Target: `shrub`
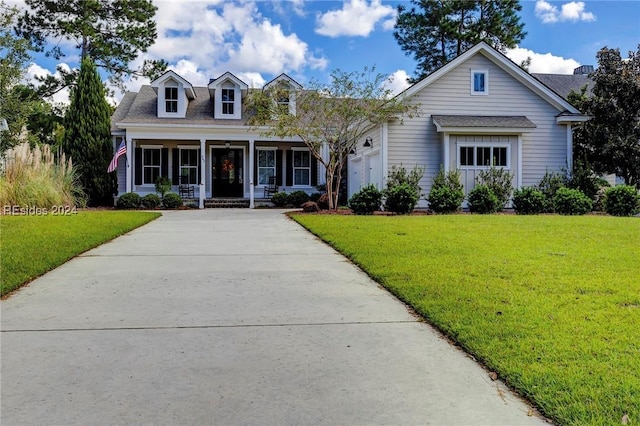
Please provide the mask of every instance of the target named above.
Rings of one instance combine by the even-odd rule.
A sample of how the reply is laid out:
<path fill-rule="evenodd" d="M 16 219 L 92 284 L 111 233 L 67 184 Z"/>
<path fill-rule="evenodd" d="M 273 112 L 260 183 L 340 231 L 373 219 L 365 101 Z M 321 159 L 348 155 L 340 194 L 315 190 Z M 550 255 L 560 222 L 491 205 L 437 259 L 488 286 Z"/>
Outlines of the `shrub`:
<path fill-rule="evenodd" d="M 640 195 L 634 186 L 622 185 L 617 185 L 606 190 L 603 204 L 605 212 L 611 215 L 618 216 L 631 216 L 640 212 Z"/>
<path fill-rule="evenodd" d="M 64 154 L 56 161 L 49 145 L 37 145 L 32 149 L 29 144 L 25 142 L 5 152 L 3 156 L 4 168 L 0 174 L 0 206 L 24 206 L 46 208 L 50 208 L 54 206 L 83 206 L 87 202 L 79 182 L 77 172 L 70 159 L 67 160 Z"/>
<path fill-rule="evenodd" d="M 315 192 L 309 195 L 309 201 L 317 202 L 320 198 L 322 195 L 323 194 L 319 192 Z"/>
<path fill-rule="evenodd" d="M 301 205 L 308 201 L 309 201 L 309 197 L 307 193 L 303 191 L 299 190 L 289 193 L 288 196 L 287 204 L 292 205 L 292 206 L 297 208 L 301 207 Z"/>
<path fill-rule="evenodd" d="M 460 181 L 460 173 L 458 170 L 450 171 L 445 174 L 444 169 L 441 167 L 438 173 L 434 178 L 431 190 L 427 199 L 430 209 L 437 213 L 452 213 L 459 210 L 461 204 L 464 199 L 464 195 L 463 186 Z"/>
<path fill-rule="evenodd" d="M 156 180 L 155 185 L 156 192 L 158 192 L 162 198 L 163 197 L 171 190 L 171 184 L 172 186 L 171 180 L 164 176 L 158 176 Z"/>
<path fill-rule="evenodd" d="M 391 188 L 385 191 L 386 198 L 385 199 L 385 210 L 400 214 L 408 214 L 412 212 L 416 205 L 419 199 L 419 196 L 414 187 L 407 183 L 402 183 Z"/>
<path fill-rule="evenodd" d="M 271 198 L 271 202 L 277 207 L 284 207 L 287 205 L 288 201 L 288 195 L 284 192 L 279 192 L 274 194 Z"/>
<path fill-rule="evenodd" d="M 553 207 L 555 212 L 564 215 L 582 215 L 591 211 L 592 207 L 592 201 L 584 194 L 580 190 L 563 187 L 557 190 L 553 200 Z"/>
<path fill-rule="evenodd" d="M 566 186 L 568 182 L 567 178 L 564 174 L 556 173 L 552 173 L 546 172 L 540 182 L 538 183 L 537 188 L 544 194 L 545 198 L 545 203 L 544 212 L 553 212 L 553 200 L 557 190 Z"/>
<path fill-rule="evenodd" d="M 183 206 L 183 201 L 179 194 L 173 192 L 169 192 L 162 197 L 162 204 L 164 208 L 171 209 L 176 209 Z"/>
<path fill-rule="evenodd" d="M 513 189 L 512 185 L 513 175 L 508 170 L 491 166 L 491 167 L 480 172 L 477 179 L 478 183 L 488 186 L 497 198 L 499 206 L 497 210 L 501 210 L 509 200 Z"/>
<path fill-rule="evenodd" d="M 117 207 L 120 209 L 136 209 L 140 207 L 141 203 L 141 197 L 136 193 L 130 192 L 124 194 L 118 198 L 117 203 Z"/>
<path fill-rule="evenodd" d="M 574 163 L 572 174 L 566 186 L 573 189 L 578 189 L 593 201 L 596 201 L 598 193 L 604 182 L 608 187 L 608 183 L 593 173 L 591 167 L 587 161 L 577 159 Z"/>
<path fill-rule="evenodd" d="M 156 194 L 148 194 L 141 198 L 141 206 L 147 209 L 155 209 L 159 207 L 161 203 L 161 198 Z"/>
<path fill-rule="evenodd" d="M 373 185 L 369 185 L 352 195 L 348 202 L 348 206 L 355 214 L 362 215 L 372 214 L 375 211 L 380 209 L 382 198 L 382 193 Z"/>
<path fill-rule="evenodd" d="M 398 166 L 393 165 L 388 174 L 386 190 L 389 190 L 404 183 L 414 189 L 419 200 L 421 194 L 421 190 L 419 183 L 424 174 L 424 168 L 417 166 L 409 172 L 402 165 Z"/>
<path fill-rule="evenodd" d="M 475 188 L 469 192 L 468 199 L 470 212 L 484 214 L 495 213 L 502 209 L 502 202 L 488 185 L 483 184 L 475 185 Z"/>
<path fill-rule="evenodd" d="M 516 213 L 521 214 L 538 214 L 544 212 L 545 208 L 545 196 L 540 190 L 532 187 L 527 187 L 525 188 L 513 190 L 513 203 Z"/>

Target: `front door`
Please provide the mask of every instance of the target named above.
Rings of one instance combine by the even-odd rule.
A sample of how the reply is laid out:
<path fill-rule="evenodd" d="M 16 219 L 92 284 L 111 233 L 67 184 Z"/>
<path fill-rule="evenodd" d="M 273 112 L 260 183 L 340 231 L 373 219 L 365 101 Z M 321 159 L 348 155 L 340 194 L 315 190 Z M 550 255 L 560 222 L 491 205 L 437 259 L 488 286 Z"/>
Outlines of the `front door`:
<path fill-rule="evenodd" d="M 224 148 L 220 149 L 217 148 L 212 150 L 212 185 L 214 198 L 227 197 L 243 197 L 243 151 L 240 149 L 228 149 Z"/>

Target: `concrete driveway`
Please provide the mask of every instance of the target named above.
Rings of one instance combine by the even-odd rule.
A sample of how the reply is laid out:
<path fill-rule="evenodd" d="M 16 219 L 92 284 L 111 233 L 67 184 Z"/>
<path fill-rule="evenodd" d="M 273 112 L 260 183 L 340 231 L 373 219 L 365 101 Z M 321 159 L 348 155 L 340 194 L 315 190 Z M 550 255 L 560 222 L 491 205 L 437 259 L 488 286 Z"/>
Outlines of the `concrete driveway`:
<path fill-rule="evenodd" d="M 265 425 L 349 425 L 364 424 L 425 425 L 530 425 L 546 423 L 499 382 L 492 381 L 485 370 L 415 317 L 405 307 L 352 264 L 276 210 L 213 210 L 165 212 L 160 219 L 88 252 L 40 278 L 1 303 L 1 425 L 44 424 Z"/>

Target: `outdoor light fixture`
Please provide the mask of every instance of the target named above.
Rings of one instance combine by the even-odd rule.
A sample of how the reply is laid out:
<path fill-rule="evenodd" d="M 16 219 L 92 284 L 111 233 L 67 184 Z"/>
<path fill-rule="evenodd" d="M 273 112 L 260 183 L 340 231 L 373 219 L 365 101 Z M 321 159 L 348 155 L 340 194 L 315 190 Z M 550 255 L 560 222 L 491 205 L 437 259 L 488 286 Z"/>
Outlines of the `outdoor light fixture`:
<path fill-rule="evenodd" d="M 225 141 L 225 146 L 228 150 L 230 147 L 230 141 Z"/>
<path fill-rule="evenodd" d="M 372 145 L 372 138 L 368 137 L 367 139 L 366 137 L 365 143 L 364 141 L 363 147 L 371 147 Z"/>
<path fill-rule="evenodd" d="M 349 153 L 349 154 L 354 155 L 356 154 L 355 148 L 351 148 L 350 152 Z"/>

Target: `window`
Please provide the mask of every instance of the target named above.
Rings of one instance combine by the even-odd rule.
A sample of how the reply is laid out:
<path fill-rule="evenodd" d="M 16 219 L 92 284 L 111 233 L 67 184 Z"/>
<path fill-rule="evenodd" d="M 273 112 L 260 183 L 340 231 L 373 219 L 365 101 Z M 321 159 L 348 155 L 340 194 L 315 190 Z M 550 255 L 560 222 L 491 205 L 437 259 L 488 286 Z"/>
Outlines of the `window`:
<path fill-rule="evenodd" d="M 160 176 L 161 166 L 161 148 L 143 148 L 143 184 L 155 184 L 156 180 Z"/>
<path fill-rule="evenodd" d="M 459 146 L 459 163 L 460 167 L 488 167 L 492 166 L 499 167 L 509 167 L 508 157 L 509 153 L 508 146 Z"/>
<path fill-rule="evenodd" d="M 222 88 L 222 114 L 234 115 L 234 111 L 235 89 L 226 89 Z"/>
<path fill-rule="evenodd" d="M 197 149 L 180 149 L 179 168 L 181 180 L 181 184 L 189 184 L 196 185 L 198 184 L 199 150 Z"/>
<path fill-rule="evenodd" d="M 269 181 L 269 178 L 276 175 L 276 149 L 261 149 L 257 151 L 258 155 L 258 160 L 257 164 L 258 168 L 258 185 L 268 185 Z"/>
<path fill-rule="evenodd" d="M 290 102 L 289 95 L 283 93 L 278 96 L 277 103 L 278 113 L 283 114 L 288 114 L 289 112 L 289 104 Z"/>
<path fill-rule="evenodd" d="M 484 95 L 488 94 L 488 70 L 472 70 L 471 75 L 471 95 Z"/>
<path fill-rule="evenodd" d="M 178 113 L 178 87 L 165 87 L 165 104 L 167 113 Z"/>
<path fill-rule="evenodd" d="M 310 186 L 311 170 L 311 160 L 309 151 L 305 151 L 293 150 L 293 186 Z"/>

